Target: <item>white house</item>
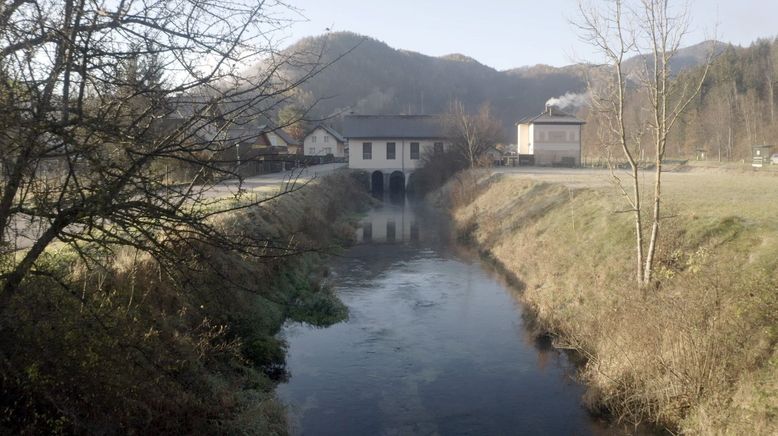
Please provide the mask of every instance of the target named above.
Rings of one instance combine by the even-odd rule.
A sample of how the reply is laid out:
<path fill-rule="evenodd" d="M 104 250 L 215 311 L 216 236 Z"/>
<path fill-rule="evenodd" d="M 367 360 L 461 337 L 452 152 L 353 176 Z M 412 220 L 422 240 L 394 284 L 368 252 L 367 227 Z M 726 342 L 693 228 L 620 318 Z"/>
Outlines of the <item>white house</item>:
<path fill-rule="evenodd" d="M 552 106 L 547 106 L 546 111 L 537 116 L 525 118 L 517 123 L 518 129 L 518 154 L 523 155 L 534 155 L 534 161 L 536 165 L 563 165 L 576 166 L 581 164 L 581 134 L 582 126 L 585 122 L 573 116 L 560 111 Z"/>
<path fill-rule="evenodd" d="M 371 173 L 370 186 L 372 191 L 383 191 L 385 186 L 391 190 L 404 189 L 411 174 L 422 165 L 422 157 L 430 154 L 441 153 L 450 147 L 450 141 L 445 138 L 442 120 L 439 116 L 425 115 L 351 115 L 345 117 L 343 131 L 349 148 L 349 168 L 367 170 Z"/>
<path fill-rule="evenodd" d="M 347 150 L 346 141 L 341 134 L 331 127 L 323 124 L 319 124 L 310 131 L 303 140 L 303 154 L 307 156 L 322 156 L 331 155 L 336 158 L 347 158 Z"/>

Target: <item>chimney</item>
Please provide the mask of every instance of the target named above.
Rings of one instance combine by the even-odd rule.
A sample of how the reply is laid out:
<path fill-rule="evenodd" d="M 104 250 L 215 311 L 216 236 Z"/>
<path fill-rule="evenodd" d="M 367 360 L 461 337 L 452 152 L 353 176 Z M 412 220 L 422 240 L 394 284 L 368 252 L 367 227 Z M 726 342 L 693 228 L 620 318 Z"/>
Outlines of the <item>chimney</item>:
<path fill-rule="evenodd" d="M 552 116 L 553 105 L 547 104 L 546 105 L 546 110 L 545 112 L 550 116 Z"/>

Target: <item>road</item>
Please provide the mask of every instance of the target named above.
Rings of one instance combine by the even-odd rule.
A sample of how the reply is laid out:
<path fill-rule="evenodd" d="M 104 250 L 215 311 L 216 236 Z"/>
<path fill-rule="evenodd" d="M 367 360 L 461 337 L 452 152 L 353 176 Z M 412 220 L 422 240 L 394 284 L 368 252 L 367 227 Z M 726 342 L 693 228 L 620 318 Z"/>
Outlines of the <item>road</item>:
<path fill-rule="evenodd" d="M 237 179 L 224 181 L 211 187 L 204 191 L 204 197 L 209 198 L 217 198 L 233 196 L 237 194 L 241 189 L 244 191 L 252 191 L 267 187 L 280 186 L 296 179 L 297 184 L 303 183 L 315 178 L 325 176 L 339 169 L 347 167 L 347 163 L 330 163 L 303 168 L 290 170 L 278 173 L 265 174 L 244 179 L 242 183 Z"/>
<path fill-rule="evenodd" d="M 502 167 L 494 167 L 490 170 L 496 174 L 504 174 L 508 176 L 521 177 L 525 177 L 547 182 L 552 183 L 561 183 L 573 187 L 589 187 L 612 186 L 611 177 L 609 170 L 597 168 L 571 168 L 549 167 L 511 167 L 506 166 Z M 627 171 L 623 176 L 628 177 Z"/>
<path fill-rule="evenodd" d="M 241 188 L 243 192 L 254 191 L 275 186 L 279 187 L 296 179 L 296 184 L 299 185 L 315 178 L 325 176 L 341 168 L 347 167 L 345 163 L 331 163 L 277 173 L 265 174 L 245 179 L 241 185 L 238 179 L 224 181 L 210 187 L 203 186 L 200 198 L 214 200 L 225 197 L 231 197 L 236 195 Z M 13 230 L 11 234 L 15 235 L 15 250 L 22 250 L 31 247 L 37 237 L 42 234 L 46 227 L 41 221 L 32 221 L 26 217 L 15 216 L 11 224 Z M 197 186 L 192 192 L 198 192 Z"/>

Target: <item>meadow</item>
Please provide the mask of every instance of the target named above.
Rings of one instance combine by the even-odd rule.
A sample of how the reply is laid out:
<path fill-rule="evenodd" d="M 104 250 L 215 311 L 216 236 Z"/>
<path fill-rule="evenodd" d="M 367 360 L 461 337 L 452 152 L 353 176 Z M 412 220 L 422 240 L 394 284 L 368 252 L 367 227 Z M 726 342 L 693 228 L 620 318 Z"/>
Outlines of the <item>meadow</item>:
<path fill-rule="evenodd" d="M 450 207 L 461 238 L 471 243 L 523 287 L 522 298 L 536 313 L 540 334 L 551 334 L 557 347 L 572 350 L 583 360 L 580 375 L 589 388 L 584 400 L 591 409 L 625 423 L 653 423 L 674 432 L 697 434 L 776 434 L 778 428 L 778 248 L 778 178 L 774 173 L 683 166 L 663 174 L 665 201 L 657 266 L 657 282 L 649 288 L 637 287 L 634 276 L 634 241 L 632 220 L 623 198 L 609 181 L 607 171 L 554 169 L 496 173 L 490 170 L 476 170 L 459 174 L 437 193 L 439 202 Z M 649 174 L 641 182 L 650 187 Z"/>

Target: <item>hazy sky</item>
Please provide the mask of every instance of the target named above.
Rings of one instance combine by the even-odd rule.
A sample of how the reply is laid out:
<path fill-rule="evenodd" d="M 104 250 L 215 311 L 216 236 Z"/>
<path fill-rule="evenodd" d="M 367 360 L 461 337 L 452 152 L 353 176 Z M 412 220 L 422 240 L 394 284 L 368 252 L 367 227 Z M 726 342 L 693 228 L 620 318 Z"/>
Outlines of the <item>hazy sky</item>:
<path fill-rule="evenodd" d="M 307 20 L 294 24 L 285 41 L 287 45 L 302 37 L 323 34 L 328 27 L 334 31 L 350 31 L 374 37 L 396 48 L 411 50 L 435 56 L 453 53 L 462 53 L 499 70 L 540 63 L 558 66 L 566 65 L 581 59 L 593 60 L 591 48 L 579 40 L 569 21 L 577 16 L 577 0 L 492 0 L 470 1 L 422 0 L 288 0 L 290 4 L 300 9 Z M 686 40 L 688 46 L 701 41 L 711 35 L 718 22 L 717 35 L 719 40 L 746 46 L 759 37 L 772 37 L 778 35 L 778 0 L 691 0 L 692 32 Z"/>

